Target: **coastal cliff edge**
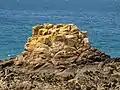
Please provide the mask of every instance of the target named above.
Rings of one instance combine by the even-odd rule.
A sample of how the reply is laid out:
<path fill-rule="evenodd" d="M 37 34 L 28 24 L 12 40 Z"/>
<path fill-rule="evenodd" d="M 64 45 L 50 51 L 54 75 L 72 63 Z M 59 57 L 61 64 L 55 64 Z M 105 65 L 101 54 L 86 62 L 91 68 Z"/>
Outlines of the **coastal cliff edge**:
<path fill-rule="evenodd" d="M 95 48 L 91 47 L 90 43 L 87 37 L 87 32 L 85 31 L 81 31 L 76 25 L 72 24 L 44 24 L 42 25 L 37 25 L 32 28 L 32 36 L 28 38 L 28 39 L 24 46 L 24 51 L 19 55 L 13 58 L 10 58 L 8 61 L 4 61 L 0 62 L 0 90 L 120 90 L 120 59 L 118 58 L 112 58 L 108 55 L 107 54 L 102 52 Z"/>

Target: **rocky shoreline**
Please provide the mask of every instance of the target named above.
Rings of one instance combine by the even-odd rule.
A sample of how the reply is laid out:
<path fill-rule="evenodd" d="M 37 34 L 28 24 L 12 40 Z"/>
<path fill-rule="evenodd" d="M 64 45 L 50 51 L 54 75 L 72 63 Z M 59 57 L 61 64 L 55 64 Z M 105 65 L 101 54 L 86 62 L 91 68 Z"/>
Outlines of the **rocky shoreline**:
<path fill-rule="evenodd" d="M 120 90 L 120 58 L 112 58 L 108 55 L 107 54 L 102 52 L 95 48 L 91 47 L 89 41 L 87 37 L 87 33 L 88 32 L 79 30 L 77 26 L 73 24 L 55 24 L 57 25 L 49 24 L 45 24 L 41 25 L 37 25 L 33 27 L 32 32 L 32 36 L 28 38 L 28 39 L 24 47 L 24 51 L 19 55 L 6 61 L 4 61 L 0 62 L 0 90 Z"/>

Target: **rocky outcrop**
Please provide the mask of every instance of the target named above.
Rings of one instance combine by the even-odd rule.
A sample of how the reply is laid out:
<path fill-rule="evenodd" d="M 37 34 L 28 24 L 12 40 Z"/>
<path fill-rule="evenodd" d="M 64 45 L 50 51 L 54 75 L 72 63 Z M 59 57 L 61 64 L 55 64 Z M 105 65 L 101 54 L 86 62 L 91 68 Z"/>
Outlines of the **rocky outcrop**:
<path fill-rule="evenodd" d="M 102 53 L 96 49 L 92 48 L 91 47 L 86 34 L 88 33 L 85 31 L 80 31 L 76 25 L 72 24 L 55 24 L 57 25 L 49 24 L 45 24 L 43 25 L 38 25 L 34 26 L 32 32 L 32 36 L 28 38 L 27 42 L 25 45 L 24 49 L 25 49 L 22 53 L 22 55 L 18 56 L 15 61 L 16 64 L 20 64 L 23 63 L 27 65 L 31 65 L 35 66 L 41 64 L 39 65 L 43 65 L 47 62 L 51 63 L 56 66 L 57 65 L 69 65 L 74 62 L 75 62 L 78 64 L 80 64 L 82 62 L 96 61 L 100 61 L 103 59 L 109 58 L 109 56 L 103 53 Z"/>
<path fill-rule="evenodd" d="M 0 90 L 120 90 L 120 59 L 118 58 L 110 58 L 110 56 L 106 54 L 99 51 L 98 49 L 91 47 L 87 37 L 86 33 L 88 32 L 79 30 L 76 25 L 70 24 L 55 24 L 57 25 L 49 24 L 46 24 L 42 25 L 38 25 L 34 27 L 33 28 L 31 37 L 29 37 L 25 45 L 24 50 L 21 54 L 16 56 L 15 58 L 11 58 L 10 60 L 0 62 Z"/>

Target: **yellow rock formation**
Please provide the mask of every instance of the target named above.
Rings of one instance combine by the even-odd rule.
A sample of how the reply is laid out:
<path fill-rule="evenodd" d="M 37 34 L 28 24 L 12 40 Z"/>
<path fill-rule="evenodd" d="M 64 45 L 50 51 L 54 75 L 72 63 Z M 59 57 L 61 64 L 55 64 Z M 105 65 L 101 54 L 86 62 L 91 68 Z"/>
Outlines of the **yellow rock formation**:
<path fill-rule="evenodd" d="M 28 38 L 28 40 L 24 47 L 25 51 L 23 53 L 22 51 L 23 58 L 22 60 L 26 62 L 24 63 L 38 63 L 39 60 L 40 61 L 51 61 L 49 60 L 56 61 L 59 59 L 67 60 L 67 58 L 74 57 L 76 54 L 76 56 L 80 54 L 85 50 L 90 48 L 89 42 L 86 34 L 88 33 L 85 31 L 80 31 L 76 25 L 72 24 L 55 24 L 57 25 L 49 24 L 44 24 L 42 25 L 37 25 L 32 28 L 32 36 Z M 35 62 L 36 60 L 37 62 Z"/>

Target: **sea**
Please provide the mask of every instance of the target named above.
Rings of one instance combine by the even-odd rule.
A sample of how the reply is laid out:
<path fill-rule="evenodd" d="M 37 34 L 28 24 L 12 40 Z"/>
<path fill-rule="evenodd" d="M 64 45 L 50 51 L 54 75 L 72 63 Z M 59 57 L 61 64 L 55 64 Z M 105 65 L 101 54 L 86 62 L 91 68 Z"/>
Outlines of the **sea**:
<path fill-rule="evenodd" d="M 88 31 L 88 35 L 91 46 L 96 48 L 103 52 L 107 53 L 113 57 L 120 57 L 120 0 L 0 0 L 0 59 L 3 59 L 15 56 L 21 53 L 24 49 L 24 44 L 26 43 L 27 39 L 27 38 L 31 36 L 32 26 L 36 25 L 37 24 L 51 23 L 55 24 L 60 23 L 71 23 L 75 24 L 83 31 Z"/>

